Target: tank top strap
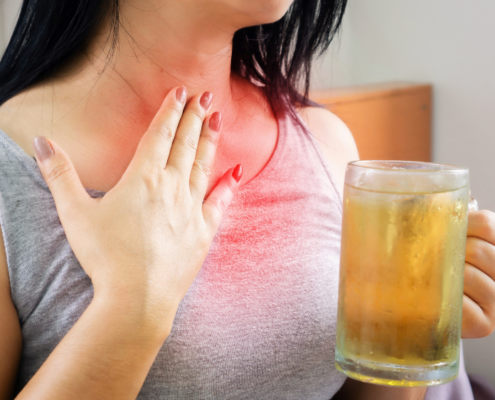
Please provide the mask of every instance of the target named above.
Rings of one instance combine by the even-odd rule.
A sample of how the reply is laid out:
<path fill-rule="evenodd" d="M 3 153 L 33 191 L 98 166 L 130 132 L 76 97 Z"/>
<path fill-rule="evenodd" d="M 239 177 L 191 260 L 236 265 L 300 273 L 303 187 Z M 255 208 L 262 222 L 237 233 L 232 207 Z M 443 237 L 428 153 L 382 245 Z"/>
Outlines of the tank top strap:
<path fill-rule="evenodd" d="M 341 213 L 342 211 L 342 198 L 341 191 L 337 188 L 336 181 L 334 177 L 334 173 L 328 164 L 324 155 L 321 149 L 317 139 L 311 131 L 309 127 L 299 114 L 300 113 L 296 113 L 297 120 L 292 122 L 296 125 L 296 130 L 298 131 L 298 135 L 300 135 L 311 144 L 312 151 L 311 152 L 315 158 L 315 162 L 318 162 L 325 175 L 326 175 L 336 197 L 336 202 L 339 206 Z"/>
<path fill-rule="evenodd" d="M 289 110 L 273 109 L 278 123 L 278 136 L 277 143 L 270 159 L 263 169 L 247 183 L 240 187 L 239 196 L 244 197 L 247 193 L 254 194 L 269 185 L 276 187 L 284 181 L 290 184 L 315 185 L 320 189 L 327 193 L 336 204 L 342 214 L 342 199 L 341 194 L 337 187 L 333 172 L 326 161 L 316 138 L 309 127 L 296 111 L 294 116 Z"/>
<path fill-rule="evenodd" d="M 0 162 L 2 166 L 2 170 L 0 172 L 4 177 L 8 176 L 14 176 L 21 177 L 21 179 L 28 179 L 35 182 L 40 187 L 47 191 L 50 191 L 40 172 L 37 163 L 34 158 L 32 158 L 6 133 L 0 129 Z M 13 188 L 14 189 L 18 188 L 16 184 Z"/>

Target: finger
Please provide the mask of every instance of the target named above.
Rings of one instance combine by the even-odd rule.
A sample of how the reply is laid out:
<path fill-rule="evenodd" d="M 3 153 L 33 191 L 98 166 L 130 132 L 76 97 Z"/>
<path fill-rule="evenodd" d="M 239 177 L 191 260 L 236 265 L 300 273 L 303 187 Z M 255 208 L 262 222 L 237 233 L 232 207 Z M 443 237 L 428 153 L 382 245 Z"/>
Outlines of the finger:
<path fill-rule="evenodd" d="M 495 280 L 495 246 L 488 242 L 484 240 L 477 237 L 468 237 L 466 244 L 466 263 L 468 263 L 475 266 L 482 271 L 491 278 Z"/>
<path fill-rule="evenodd" d="M 480 306 L 484 313 L 495 318 L 495 282 L 481 270 L 470 264 L 466 263 L 465 265 L 464 282 L 464 294 L 470 298 Z"/>
<path fill-rule="evenodd" d="M 487 210 L 482 210 L 480 211 L 474 211 L 469 214 L 468 221 L 468 225 L 467 236 L 474 236 L 487 241 L 494 245 L 495 245 L 495 213 Z"/>
<path fill-rule="evenodd" d="M 242 167 L 240 164 L 233 168 L 229 169 L 223 176 L 215 187 L 211 192 L 203 204 L 203 215 L 212 235 L 213 237 L 217 231 L 224 213 L 230 204 L 234 194 L 238 188 L 242 175 Z"/>
<path fill-rule="evenodd" d="M 196 158 L 193 165 L 190 178 L 190 188 L 192 197 L 198 200 L 203 200 L 208 186 L 208 182 L 213 165 L 218 142 L 222 116 L 220 112 L 215 112 L 204 122 L 196 154 Z"/>
<path fill-rule="evenodd" d="M 186 87 L 178 87 L 173 89 L 168 93 L 146 132 L 141 139 L 134 156 L 128 168 L 130 170 L 137 169 L 141 171 L 146 170 L 146 171 L 159 169 L 162 170 L 166 167 L 170 152 L 183 111 L 186 100 L 187 92 Z"/>
<path fill-rule="evenodd" d="M 213 95 L 209 92 L 205 92 L 200 96 L 196 96 L 190 101 L 185 110 L 176 133 L 167 164 L 167 168 L 173 169 L 178 173 L 189 180 L 193 163 L 195 159 L 199 139 L 206 113 L 210 109 Z"/>
<path fill-rule="evenodd" d="M 463 298 L 462 323 L 462 333 L 461 335 L 463 339 L 486 337 L 493 332 L 493 323 L 487 315 L 483 311 L 477 303 L 467 296 L 465 294 Z"/>
<path fill-rule="evenodd" d="M 49 141 L 46 137 L 42 136 L 34 137 L 33 145 L 36 155 L 36 160 L 43 177 L 49 188 L 53 196 L 60 219 L 62 220 L 74 214 L 78 209 L 77 205 L 81 205 L 84 201 L 91 200 L 91 198 L 84 188 L 70 159 L 58 144 L 53 141 Z"/>

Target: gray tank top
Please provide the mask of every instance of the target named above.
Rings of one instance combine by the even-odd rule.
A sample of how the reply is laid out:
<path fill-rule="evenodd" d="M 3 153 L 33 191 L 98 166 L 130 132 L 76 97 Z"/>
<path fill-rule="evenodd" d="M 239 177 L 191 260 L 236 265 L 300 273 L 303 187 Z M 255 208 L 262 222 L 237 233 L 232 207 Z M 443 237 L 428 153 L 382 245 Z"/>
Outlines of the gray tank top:
<path fill-rule="evenodd" d="M 341 219 L 341 198 L 316 142 L 309 132 L 285 113 L 277 115 L 279 130 L 277 145 L 269 162 L 257 176 L 241 188 L 226 213 L 201 270 L 179 307 L 171 333 L 161 348 L 138 396 L 140 400 L 165 399 L 231 399 L 330 400 L 346 379 L 335 369 L 334 359 Z M 92 284 L 72 252 L 59 220 L 53 198 L 35 162 L 5 133 L 0 130 L 0 220 L 5 242 L 12 297 L 21 323 L 23 342 L 17 389 L 22 389 L 89 305 L 93 296 Z M 103 197 L 105 192 L 86 189 L 92 197 Z"/>

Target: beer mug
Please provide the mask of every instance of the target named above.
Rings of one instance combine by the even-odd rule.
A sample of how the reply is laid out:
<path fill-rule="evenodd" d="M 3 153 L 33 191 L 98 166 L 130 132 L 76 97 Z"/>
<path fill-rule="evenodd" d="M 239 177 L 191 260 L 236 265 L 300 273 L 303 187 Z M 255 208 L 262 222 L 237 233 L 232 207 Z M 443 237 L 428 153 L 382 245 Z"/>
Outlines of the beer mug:
<path fill-rule="evenodd" d="M 348 164 L 345 178 L 336 349 L 336 368 L 352 378 L 367 382 L 393 386 L 429 386 L 449 382 L 458 375 L 460 350 L 464 268 L 469 200 L 469 170 L 453 166 L 422 162 L 396 161 L 357 161 Z"/>

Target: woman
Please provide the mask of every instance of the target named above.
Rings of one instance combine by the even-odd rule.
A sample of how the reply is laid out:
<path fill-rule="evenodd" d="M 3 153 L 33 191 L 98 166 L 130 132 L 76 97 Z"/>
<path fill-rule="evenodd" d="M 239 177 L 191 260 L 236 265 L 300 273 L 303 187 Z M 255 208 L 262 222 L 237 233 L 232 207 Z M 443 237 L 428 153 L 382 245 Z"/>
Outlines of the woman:
<path fill-rule="evenodd" d="M 0 377 L 1 399 L 136 399 L 270 399 L 389 398 L 398 399 L 449 398 L 449 391 L 468 390 L 463 369 L 460 379 L 436 389 L 391 389 L 347 380 L 334 369 L 334 352 L 342 187 L 346 163 L 358 157 L 352 135 L 334 115 L 313 105 L 295 90 L 302 81 L 307 89 L 312 56 L 325 49 L 339 26 L 346 1 L 310 0 L 130 0 L 121 3 L 99 0 L 81 2 L 25 0 L 16 31 L 0 64 L 0 195 L 0 220 L 3 236 L 0 301 Z M 495 293 L 493 278 L 495 231 L 491 212 L 470 215 L 466 288 L 463 322 L 463 337 L 479 337 L 489 334 L 494 327 Z"/>

